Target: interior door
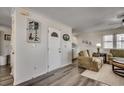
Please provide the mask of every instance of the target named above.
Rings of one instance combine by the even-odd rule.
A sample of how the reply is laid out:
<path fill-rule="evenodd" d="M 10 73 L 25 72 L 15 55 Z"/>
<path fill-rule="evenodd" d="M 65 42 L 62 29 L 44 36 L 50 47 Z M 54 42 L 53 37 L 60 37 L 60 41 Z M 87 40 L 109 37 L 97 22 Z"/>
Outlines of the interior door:
<path fill-rule="evenodd" d="M 52 28 L 49 28 L 48 41 L 48 52 L 49 58 L 48 71 L 51 71 L 60 67 L 61 65 L 61 55 L 60 40 L 60 31 L 56 29 Z"/>
<path fill-rule="evenodd" d="M 68 32 L 63 31 L 61 34 L 62 40 L 62 46 L 61 44 L 62 50 L 62 64 L 61 62 L 62 66 L 65 66 L 72 63 L 72 45 L 71 38 L 71 34 L 72 33 Z M 68 35 L 69 37 L 68 39 L 67 37 Z M 66 37 L 63 37 L 65 36 L 66 34 Z M 64 40 L 64 38 L 65 38 L 65 39 Z"/>

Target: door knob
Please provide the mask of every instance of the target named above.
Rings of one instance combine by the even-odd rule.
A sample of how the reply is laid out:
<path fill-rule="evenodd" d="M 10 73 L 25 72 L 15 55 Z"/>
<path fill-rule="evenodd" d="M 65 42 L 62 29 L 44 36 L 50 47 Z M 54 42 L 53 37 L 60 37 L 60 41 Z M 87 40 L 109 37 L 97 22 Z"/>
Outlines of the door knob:
<path fill-rule="evenodd" d="M 11 53 L 14 54 L 14 52 Z"/>

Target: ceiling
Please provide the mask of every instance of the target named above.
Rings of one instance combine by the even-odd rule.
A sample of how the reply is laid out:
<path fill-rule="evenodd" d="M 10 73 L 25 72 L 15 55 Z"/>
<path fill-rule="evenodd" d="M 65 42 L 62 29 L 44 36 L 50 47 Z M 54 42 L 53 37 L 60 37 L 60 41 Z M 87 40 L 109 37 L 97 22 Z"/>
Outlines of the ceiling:
<path fill-rule="evenodd" d="M 112 28 L 116 26 L 117 25 L 113 25 L 114 23 L 118 23 L 118 20 L 116 18 L 118 14 L 123 13 L 124 13 L 124 8 L 118 8 L 120 7 L 116 8 L 112 7 L 111 8 L 105 7 L 106 8 L 100 7 L 81 7 L 77 8 L 71 7 L 58 7 L 60 8 L 54 7 L 48 7 L 44 8 L 30 8 L 34 11 L 39 12 L 51 18 L 61 22 L 72 27 L 73 28 L 73 32 L 91 31 L 99 30 L 108 28 Z"/>
<path fill-rule="evenodd" d="M 120 26 L 120 22 L 121 21 L 117 20 L 117 15 L 123 13 L 124 13 L 124 8 L 105 7 L 106 8 L 100 7 L 69 7 L 36 7 L 30 7 L 30 9 L 34 11 L 42 14 L 50 18 L 65 24 L 72 27 L 74 32 L 91 31 L 100 30 L 108 28 L 112 28 L 117 26 L 116 25 L 118 22 Z M 0 25 L 12 26 L 11 25 L 11 19 L 10 14 L 11 8 L 0 8 Z"/>

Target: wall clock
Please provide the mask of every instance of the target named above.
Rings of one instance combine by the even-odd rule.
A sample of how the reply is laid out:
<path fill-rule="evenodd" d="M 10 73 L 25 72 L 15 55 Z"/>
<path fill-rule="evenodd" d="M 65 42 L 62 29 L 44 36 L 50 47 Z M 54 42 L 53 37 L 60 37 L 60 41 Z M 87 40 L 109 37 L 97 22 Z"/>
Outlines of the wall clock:
<path fill-rule="evenodd" d="M 70 36 L 67 34 L 63 34 L 63 38 L 65 41 L 69 41 L 70 40 Z"/>

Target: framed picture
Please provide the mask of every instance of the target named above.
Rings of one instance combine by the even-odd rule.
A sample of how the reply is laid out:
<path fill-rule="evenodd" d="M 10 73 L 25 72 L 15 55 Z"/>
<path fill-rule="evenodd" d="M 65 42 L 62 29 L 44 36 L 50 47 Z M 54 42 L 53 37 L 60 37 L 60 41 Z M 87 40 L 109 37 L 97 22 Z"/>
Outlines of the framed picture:
<path fill-rule="evenodd" d="M 27 37 L 27 42 L 30 43 L 40 43 L 40 35 L 41 37 L 40 32 L 41 32 L 40 29 L 41 26 L 39 22 L 31 19 L 28 19 L 27 24 L 27 35 L 26 33 Z"/>
<path fill-rule="evenodd" d="M 83 40 L 82 41 L 83 44 L 92 45 L 92 42 L 91 41 Z"/>
<path fill-rule="evenodd" d="M 11 39 L 11 35 L 7 34 L 4 34 L 4 40 L 10 41 Z"/>

